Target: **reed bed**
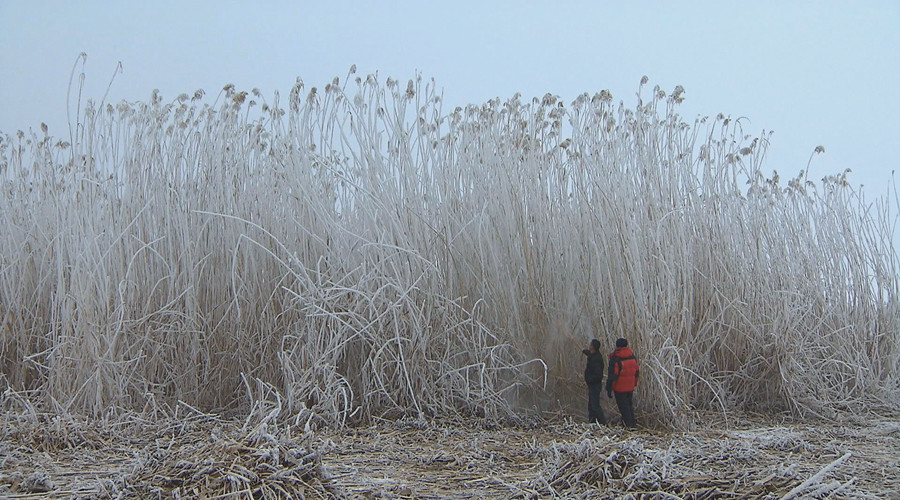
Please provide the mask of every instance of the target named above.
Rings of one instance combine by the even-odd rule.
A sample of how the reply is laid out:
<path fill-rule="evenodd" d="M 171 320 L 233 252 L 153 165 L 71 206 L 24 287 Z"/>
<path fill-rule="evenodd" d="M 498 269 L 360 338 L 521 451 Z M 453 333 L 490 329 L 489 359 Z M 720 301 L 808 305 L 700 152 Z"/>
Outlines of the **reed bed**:
<path fill-rule="evenodd" d="M 67 136 L 55 137 L 47 130 L 0 134 L 0 372 L 9 390 L 30 392 L 44 409 L 104 418 L 169 405 L 311 427 L 386 418 L 462 416 L 493 422 L 520 422 L 533 411 L 581 407 L 581 347 L 595 336 L 611 347 L 616 337 L 627 337 L 642 362 L 642 379 L 636 400 L 641 421 L 676 427 L 692 424 L 696 410 L 787 410 L 800 417 L 861 408 L 900 409 L 900 319 L 897 260 L 893 245 L 894 200 L 867 201 L 851 187 L 846 172 L 814 182 L 804 170 L 786 182 L 763 172 L 768 134 L 746 135 L 742 120 L 721 116 L 686 122 L 677 112 L 685 90 L 639 89 L 635 106 L 617 102 L 605 91 L 563 103 L 556 96 L 498 99 L 445 112 L 435 82 L 416 77 L 405 84 L 376 75 L 357 76 L 353 67 L 346 77 L 310 89 L 299 79 L 285 100 L 227 86 L 212 100 L 201 91 L 167 100 L 156 92 L 145 102 L 86 102 Z"/>

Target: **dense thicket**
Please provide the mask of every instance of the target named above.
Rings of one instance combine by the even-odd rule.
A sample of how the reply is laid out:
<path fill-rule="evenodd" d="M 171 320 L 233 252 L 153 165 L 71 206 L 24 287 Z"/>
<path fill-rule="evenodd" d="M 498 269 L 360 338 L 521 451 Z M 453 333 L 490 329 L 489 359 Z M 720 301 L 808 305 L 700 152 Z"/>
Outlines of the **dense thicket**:
<path fill-rule="evenodd" d="M 0 370 L 10 388 L 30 391 L 58 409 L 92 414 L 181 402 L 210 411 L 268 409 L 270 418 L 336 423 L 379 416 L 458 414 L 505 420 L 530 409 L 582 408 L 581 349 L 594 336 L 611 348 L 616 337 L 627 337 L 643 363 L 637 410 L 645 421 L 686 424 L 693 408 L 788 409 L 800 415 L 862 404 L 900 407 L 900 308 L 888 202 L 864 203 L 842 174 L 812 182 L 803 171 L 785 184 L 762 173 L 768 135 L 745 136 L 740 121 L 721 116 L 687 123 L 677 113 L 684 91 L 640 90 L 635 106 L 614 102 L 610 93 L 584 94 L 567 105 L 555 97 L 497 99 L 444 113 L 433 83 L 417 78 L 407 83 L 352 75 L 316 90 L 297 82 L 284 104 L 226 86 L 210 105 L 200 91 L 168 101 L 155 93 L 147 102 L 85 105 L 69 134 L 0 134 Z"/>

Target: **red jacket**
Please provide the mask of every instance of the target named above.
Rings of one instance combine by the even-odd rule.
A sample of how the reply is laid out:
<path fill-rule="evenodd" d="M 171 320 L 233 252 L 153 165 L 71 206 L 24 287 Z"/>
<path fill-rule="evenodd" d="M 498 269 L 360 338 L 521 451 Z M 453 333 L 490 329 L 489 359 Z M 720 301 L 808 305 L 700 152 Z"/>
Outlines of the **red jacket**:
<path fill-rule="evenodd" d="M 617 392 L 629 392 L 633 391 L 637 383 L 639 372 L 639 366 L 630 347 L 621 347 L 614 350 L 609 356 L 609 363 L 607 389 Z"/>

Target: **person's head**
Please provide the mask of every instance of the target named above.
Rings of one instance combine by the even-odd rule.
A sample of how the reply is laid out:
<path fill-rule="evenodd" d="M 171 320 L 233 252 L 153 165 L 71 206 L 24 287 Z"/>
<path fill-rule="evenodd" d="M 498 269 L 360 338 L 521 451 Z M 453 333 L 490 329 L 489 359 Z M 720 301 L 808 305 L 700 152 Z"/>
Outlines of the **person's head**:
<path fill-rule="evenodd" d="M 627 340 L 624 338 L 618 338 L 616 342 L 616 347 L 619 348 L 627 347 L 628 345 Z"/>
<path fill-rule="evenodd" d="M 590 343 L 590 351 L 593 352 L 599 352 L 601 345 L 600 341 L 596 339 L 592 339 Z"/>

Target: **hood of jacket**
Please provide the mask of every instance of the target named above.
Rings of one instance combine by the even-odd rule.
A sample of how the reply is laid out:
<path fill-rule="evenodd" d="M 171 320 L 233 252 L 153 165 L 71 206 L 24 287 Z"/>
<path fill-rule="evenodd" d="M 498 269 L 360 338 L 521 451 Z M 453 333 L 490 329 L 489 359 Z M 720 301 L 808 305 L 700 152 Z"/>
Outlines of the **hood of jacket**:
<path fill-rule="evenodd" d="M 632 349 L 627 346 L 625 347 L 621 347 L 617 348 L 610 354 L 610 358 L 617 357 L 622 359 L 634 356 Z"/>

